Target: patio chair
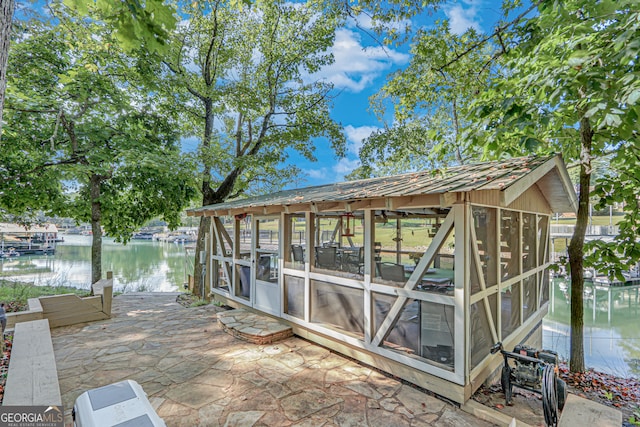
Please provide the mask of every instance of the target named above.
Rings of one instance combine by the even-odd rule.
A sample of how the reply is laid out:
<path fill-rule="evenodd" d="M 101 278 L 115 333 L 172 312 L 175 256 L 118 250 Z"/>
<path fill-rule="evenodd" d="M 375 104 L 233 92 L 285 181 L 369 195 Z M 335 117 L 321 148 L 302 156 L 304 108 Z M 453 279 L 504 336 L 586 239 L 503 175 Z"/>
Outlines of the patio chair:
<path fill-rule="evenodd" d="M 304 263 L 304 249 L 299 245 L 292 245 L 291 247 L 292 251 L 293 261 L 297 263 Z"/>
<path fill-rule="evenodd" d="M 349 252 L 345 252 L 344 255 L 343 264 L 349 271 L 353 270 L 357 270 L 357 274 L 362 274 L 364 267 L 364 250 L 363 246 L 358 248 L 354 248 L 354 250 Z"/>
<path fill-rule="evenodd" d="M 316 267 L 320 268 L 335 269 L 337 264 L 337 252 L 335 247 L 315 247 L 316 253 Z"/>
<path fill-rule="evenodd" d="M 380 275 L 383 280 L 387 280 L 404 283 L 405 279 L 404 266 L 400 264 L 391 263 L 387 262 L 379 263 L 377 265 L 380 272 Z"/>

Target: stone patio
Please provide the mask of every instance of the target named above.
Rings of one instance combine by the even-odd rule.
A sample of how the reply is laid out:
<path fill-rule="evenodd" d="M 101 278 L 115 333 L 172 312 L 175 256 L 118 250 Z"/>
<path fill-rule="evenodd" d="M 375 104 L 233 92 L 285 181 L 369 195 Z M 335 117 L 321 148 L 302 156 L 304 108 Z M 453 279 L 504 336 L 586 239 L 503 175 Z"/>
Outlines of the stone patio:
<path fill-rule="evenodd" d="M 155 409 L 169 426 L 393 426 L 482 427 L 492 425 L 465 412 L 454 406 L 300 338 L 291 337 L 273 344 L 259 345 L 239 340 L 224 332 L 217 322 L 221 308 L 211 305 L 194 308 L 186 308 L 175 302 L 177 294 L 123 294 L 113 300 L 113 319 L 93 323 L 59 328 L 51 330 L 67 427 L 71 425 L 71 409 L 76 398 L 85 390 L 102 386 L 124 379 L 133 379 L 142 385 Z"/>

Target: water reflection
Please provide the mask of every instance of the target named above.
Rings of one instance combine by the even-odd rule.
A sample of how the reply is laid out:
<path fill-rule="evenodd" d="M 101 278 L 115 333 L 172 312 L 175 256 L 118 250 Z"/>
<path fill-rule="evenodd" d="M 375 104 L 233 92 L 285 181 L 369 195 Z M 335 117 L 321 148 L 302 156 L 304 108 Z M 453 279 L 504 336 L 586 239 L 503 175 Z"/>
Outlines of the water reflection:
<path fill-rule="evenodd" d="M 585 362 L 588 368 L 593 368 L 600 371 L 624 377 L 634 376 L 640 379 L 640 329 L 637 324 L 640 319 L 640 286 L 624 286 L 620 287 L 596 286 L 586 283 L 584 295 L 584 324 Z M 543 346 L 558 351 L 561 358 L 568 360 L 570 343 L 570 304 L 567 280 L 555 279 L 551 291 L 549 312 L 543 322 Z"/>
<path fill-rule="evenodd" d="M 187 274 L 191 274 L 193 269 L 193 250 L 179 244 L 144 241 L 132 241 L 126 245 L 115 243 L 112 239 L 104 238 L 103 243 L 103 253 L 102 266 L 104 275 L 108 270 L 113 272 L 115 290 L 124 292 L 143 291 L 178 291 L 186 280 Z M 0 276 L 4 278 L 32 282 L 38 285 L 67 285 L 88 289 L 90 280 L 91 237 L 71 235 L 65 237 L 65 242 L 58 244 L 55 256 L 23 256 L 0 261 Z"/>

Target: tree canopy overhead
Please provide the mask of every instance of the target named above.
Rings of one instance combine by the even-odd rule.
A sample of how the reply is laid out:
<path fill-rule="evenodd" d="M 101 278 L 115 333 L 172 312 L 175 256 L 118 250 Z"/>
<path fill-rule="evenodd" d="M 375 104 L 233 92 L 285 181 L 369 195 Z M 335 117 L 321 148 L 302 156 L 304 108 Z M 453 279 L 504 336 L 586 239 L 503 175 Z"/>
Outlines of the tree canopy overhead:
<path fill-rule="evenodd" d="M 109 29 L 96 23 L 77 19 L 62 7 L 55 10 L 56 26 L 38 18 L 18 24 L 19 32 L 12 46 L 8 79 L 5 134 L 0 144 L 0 182 L 3 208 L 16 214 L 27 209 L 38 209 L 92 223 L 93 238 L 92 259 L 92 281 L 99 280 L 101 275 L 101 245 L 102 227 L 111 236 L 127 241 L 133 231 L 155 216 L 163 216 L 172 227 L 179 225 L 180 211 L 195 194 L 191 168 L 185 158 L 180 154 L 176 126 L 157 111 L 147 94 L 144 83 L 131 67 L 132 63 L 110 36 Z"/>

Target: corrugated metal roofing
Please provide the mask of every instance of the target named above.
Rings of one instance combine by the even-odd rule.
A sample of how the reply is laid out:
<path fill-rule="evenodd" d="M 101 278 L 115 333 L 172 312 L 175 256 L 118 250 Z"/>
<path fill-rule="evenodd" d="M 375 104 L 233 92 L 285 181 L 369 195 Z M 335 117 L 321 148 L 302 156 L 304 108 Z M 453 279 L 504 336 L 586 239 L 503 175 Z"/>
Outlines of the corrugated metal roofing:
<path fill-rule="evenodd" d="M 291 205 L 307 203 L 342 202 L 385 197 L 393 197 L 464 192 L 484 190 L 504 190 L 537 168 L 553 160 L 555 156 L 549 157 L 536 157 L 530 156 L 458 166 L 439 170 L 415 172 L 392 176 L 351 181 L 283 191 L 266 195 L 234 200 L 189 210 L 191 215 L 205 211 L 217 211 L 281 205 Z"/>

